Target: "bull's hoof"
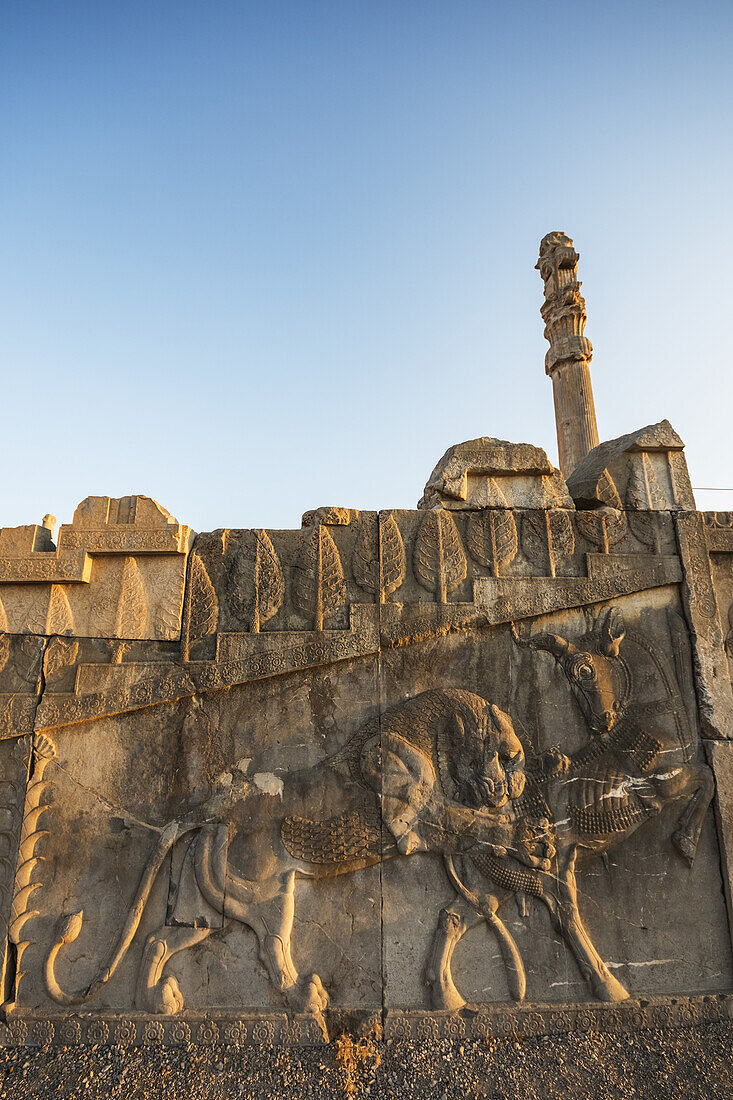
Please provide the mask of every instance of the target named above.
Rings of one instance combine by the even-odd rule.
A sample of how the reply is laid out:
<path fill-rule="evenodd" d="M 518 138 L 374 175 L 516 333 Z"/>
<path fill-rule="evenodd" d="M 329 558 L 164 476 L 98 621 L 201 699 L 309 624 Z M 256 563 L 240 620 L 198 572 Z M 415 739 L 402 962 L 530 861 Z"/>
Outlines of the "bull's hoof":
<path fill-rule="evenodd" d="M 154 1013 L 169 1016 L 179 1013 L 183 1008 L 184 1001 L 176 977 L 170 976 L 164 979 L 148 990 L 146 997 L 148 1010 Z"/>
<path fill-rule="evenodd" d="M 430 997 L 431 1007 L 435 1010 L 440 1010 L 452 1012 L 456 1012 L 463 1008 L 466 1003 L 453 983 L 442 985 L 437 984 L 430 987 Z"/>
<path fill-rule="evenodd" d="M 430 965 L 426 970 L 424 976 L 424 984 L 428 988 L 431 1008 L 435 1010 L 459 1011 L 466 1004 L 449 975 L 441 981 Z"/>
<path fill-rule="evenodd" d="M 672 842 L 679 853 L 685 860 L 691 867 L 696 853 L 697 845 L 691 836 L 683 830 L 677 830 L 672 836 Z"/>
<path fill-rule="evenodd" d="M 602 980 L 597 980 L 592 982 L 592 987 L 594 995 L 598 1001 L 607 1002 L 619 1002 L 628 999 L 629 994 L 625 988 L 609 973 L 606 978 Z"/>

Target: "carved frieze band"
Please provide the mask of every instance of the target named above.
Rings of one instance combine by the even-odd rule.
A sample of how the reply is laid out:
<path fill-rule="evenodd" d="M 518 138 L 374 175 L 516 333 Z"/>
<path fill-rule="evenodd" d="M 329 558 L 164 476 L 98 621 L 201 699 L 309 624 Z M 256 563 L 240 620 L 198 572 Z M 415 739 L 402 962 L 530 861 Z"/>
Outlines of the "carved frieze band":
<path fill-rule="evenodd" d="M 504 1005 L 452 1014 L 413 1010 L 387 1010 L 384 1021 L 384 1038 L 399 1041 L 409 1040 L 515 1038 L 572 1032 L 626 1034 L 650 1028 L 685 1028 L 733 1018 L 733 998 L 729 994 L 698 997 L 678 997 L 632 1000 L 619 1004 L 592 1003 L 512 1006 Z M 312 1016 L 281 1013 L 222 1013 L 169 1018 L 147 1015 L 80 1014 L 63 1017 L 17 1012 L 9 1014 L 7 1026 L 0 1026 L 0 1047 L 56 1047 L 103 1044 L 126 1046 L 226 1045 L 237 1046 L 323 1045 L 327 1039 Z M 373 1023 L 380 1025 L 376 1014 Z"/>

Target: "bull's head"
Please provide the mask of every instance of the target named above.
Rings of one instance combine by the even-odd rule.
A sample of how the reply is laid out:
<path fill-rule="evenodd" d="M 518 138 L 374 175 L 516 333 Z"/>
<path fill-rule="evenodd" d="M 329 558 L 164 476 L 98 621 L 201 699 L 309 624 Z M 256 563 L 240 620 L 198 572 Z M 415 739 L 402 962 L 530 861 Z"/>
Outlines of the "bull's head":
<path fill-rule="evenodd" d="M 479 715 L 454 713 L 448 721 L 447 731 L 451 748 L 448 765 L 455 787 L 455 799 L 465 805 L 476 807 L 488 806 L 495 809 L 520 796 L 525 786 L 524 751 L 509 717 L 494 704 L 486 703 Z"/>
<path fill-rule="evenodd" d="M 524 640 L 513 627 L 513 637 L 518 644 L 552 653 L 562 668 L 570 682 L 592 730 L 599 732 L 608 732 L 619 718 L 627 702 L 628 682 L 625 666 L 619 655 L 619 649 L 626 632 L 623 618 L 618 608 L 611 608 L 601 620 L 592 635 L 582 640 L 583 644 L 578 646 L 556 634 L 541 633 Z"/>

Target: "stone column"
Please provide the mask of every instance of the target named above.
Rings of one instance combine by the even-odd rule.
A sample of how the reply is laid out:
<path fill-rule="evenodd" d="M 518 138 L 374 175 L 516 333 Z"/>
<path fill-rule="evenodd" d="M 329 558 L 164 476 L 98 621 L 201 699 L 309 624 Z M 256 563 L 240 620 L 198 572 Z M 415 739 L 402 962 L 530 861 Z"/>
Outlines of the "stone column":
<path fill-rule="evenodd" d="M 586 321 L 585 302 L 580 292 L 581 283 L 577 279 L 578 254 L 573 247 L 573 241 L 563 233 L 556 231 L 545 236 L 541 243 L 537 267 L 543 279 L 545 300 L 540 310 L 545 324 L 545 336 L 550 344 L 545 361 L 546 373 L 552 378 L 560 467 L 566 479 L 587 453 L 599 444 L 589 366 L 592 355 L 592 344 L 583 334 Z"/>

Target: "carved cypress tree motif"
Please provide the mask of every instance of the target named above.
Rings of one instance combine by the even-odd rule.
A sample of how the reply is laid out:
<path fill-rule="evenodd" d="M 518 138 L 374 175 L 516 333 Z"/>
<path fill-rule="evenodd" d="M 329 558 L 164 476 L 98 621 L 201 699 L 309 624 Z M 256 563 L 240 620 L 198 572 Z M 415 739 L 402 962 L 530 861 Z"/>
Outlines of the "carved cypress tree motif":
<path fill-rule="evenodd" d="M 382 603 L 380 570 L 379 565 L 379 536 L 375 537 L 373 526 L 367 522 L 362 522 L 354 547 L 352 558 L 352 573 L 357 584 L 366 591 L 379 597 Z"/>
<path fill-rule="evenodd" d="M 265 530 L 260 530 L 255 533 L 256 539 L 254 570 L 254 594 L 251 621 L 251 632 L 259 632 L 261 623 L 265 622 L 276 614 L 282 604 L 284 592 L 283 577 L 281 566 L 273 545 Z"/>
<path fill-rule="evenodd" d="M 492 576 L 499 577 L 500 569 L 511 563 L 518 551 L 517 527 L 512 513 L 509 509 L 484 509 L 472 514 L 469 520 L 466 536 L 467 547 L 474 561 L 490 569 Z"/>
<path fill-rule="evenodd" d="M 217 627 L 219 610 L 218 599 L 214 588 L 202 559 L 195 551 L 191 558 L 189 581 L 189 590 L 184 629 L 184 659 L 188 660 L 190 643 L 215 633 Z"/>
<path fill-rule="evenodd" d="M 73 614 L 65 591 L 62 585 L 53 584 L 51 588 L 46 624 L 46 633 L 59 635 L 73 633 L 74 627 Z"/>
<path fill-rule="evenodd" d="M 530 557 L 543 563 L 546 551 L 550 577 L 556 577 L 557 562 L 572 555 L 575 547 L 574 535 L 569 516 L 562 509 L 547 509 L 537 513 L 529 512 L 524 516 L 523 527 L 523 535 L 525 547 Z"/>
<path fill-rule="evenodd" d="M 10 648 L 10 637 L 6 634 L 0 634 L 0 671 L 3 670 L 9 658 Z"/>
<path fill-rule="evenodd" d="M 147 617 L 147 609 L 144 586 L 137 562 L 134 557 L 126 557 L 124 561 L 120 594 L 117 611 L 114 636 L 122 638 L 134 638 L 139 637 L 143 634 Z"/>
<path fill-rule="evenodd" d="M 598 495 L 602 501 L 610 507 L 619 510 L 623 508 L 622 502 L 616 486 L 607 469 L 605 468 L 598 481 L 597 487 Z"/>
<path fill-rule="evenodd" d="M 440 603 L 447 603 L 447 596 L 466 576 L 467 562 L 453 518 L 447 510 L 438 508 L 427 512 L 418 532 L 413 549 L 413 569 L 420 584 L 435 595 Z"/>
<path fill-rule="evenodd" d="M 229 598 L 232 609 L 241 620 L 246 620 L 251 632 L 259 632 L 262 623 L 273 617 L 282 605 L 284 594 L 284 585 L 281 565 L 271 540 L 264 530 L 243 533 L 229 569 Z"/>
<path fill-rule="evenodd" d="M 345 601 L 345 591 L 343 569 L 338 551 L 328 529 L 320 524 L 316 524 L 304 547 L 300 567 L 296 572 L 293 597 L 296 608 L 305 616 L 314 619 L 314 629 L 319 631 L 323 629 L 324 618 L 342 606 Z"/>
<path fill-rule="evenodd" d="M 79 645 L 78 641 L 61 637 L 56 637 L 49 642 L 44 655 L 44 676 L 47 681 L 61 668 L 74 664 L 78 654 Z"/>
<path fill-rule="evenodd" d="M 646 456 L 642 453 L 640 462 L 633 464 L 626 491 L 626 501 L 630 511 L 629 515 L 631 530 L 637 539 L 656 553 L 660 552 L 658 521 L 653 511 L 665 510 L 666 501 L 653 469 Z"/>
<path fill-rule="evenodd" d="M 577 511 L 576 520 L 578 530 L 584 539 L 603 553 L 608 554 L 611 548 L 625 536 L 627 528 L 626 518 L 624 512 L 605 507 L 596 510 L 588 511 Z"/>
<path fill-rule="evenodd" d="M 352 558 L 352 571 L 357 584 L 366 591 L 377 595 L 380 603 L 399 588 L 404 581 L 406 565 L 404 542 L 392 512 L 384 518 L 380 516 L 378 520 L 378 539 L 374 539 L 374 533 L 369 524 L 362 523 L 355 545 Z"/>
<path fill-rule="evenodd" d="M 406 560 L 403 539 L 393 513 L 390 513 L 383 521 L 380 516 L 379 537 L 380 579 L 380 602 L 382 602 L 402 585 L 406 570 Z"/>
<path fill-rule="evenodd" d="M 155 603 L 154 630 L 154 636 L 161 639 L 172 640 L 178 637 L 180 632 L 182 603 L 179 586 L 167 585 L 162 587 L 156 594 Z"/>
<path fill-rule="evenodd" d="M 29 907 L 31 896 L 43 885 L 32 881 L 32 875 L 37 865 L 44 858 L 35 854 L 37 843 L 47 833 L 39 827 L 40 819 L 49 807 L 49 803 L 41 804 L 41 796 L 50 783 L 43 778 L 46 767 L 56 757 L 56 749 L 52 741 L 44 735 L 34 734 L 32 742 L 32 766 L 27 785 L 23 820 L 22 824 L 13 898 L 10 913 L 9 938 L 16 946 L 16 980 L 15 984 L 16 998 L 23 975 L 22 964 L 23 954 L 32 941 L 22 937 L 23 926 L 34 917 L 38 915 L 38 911 Z"/>
<path fill-rule="evenodd" d="M 4 607 L 1 598 L 0 600 L 0 632 L 4 632 L 7 631 L 8 627 L 7 619 Z"/>

